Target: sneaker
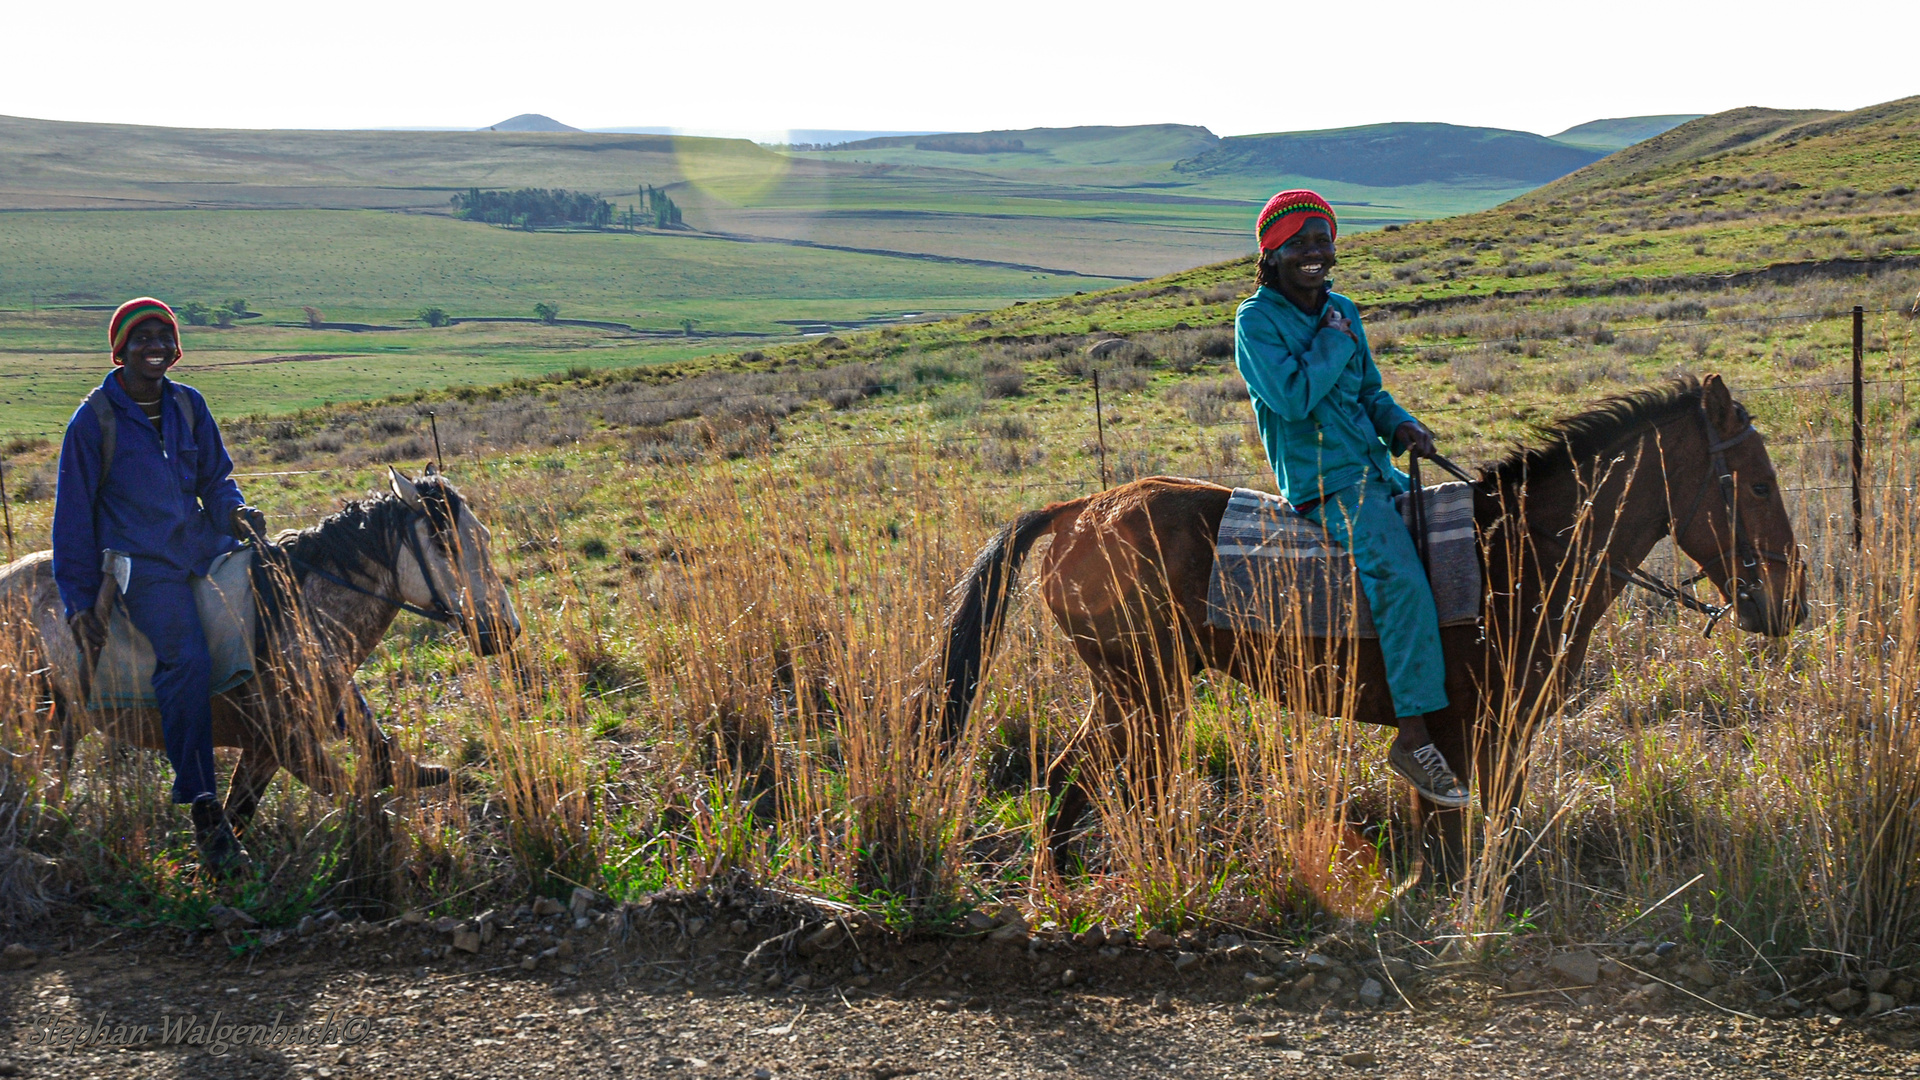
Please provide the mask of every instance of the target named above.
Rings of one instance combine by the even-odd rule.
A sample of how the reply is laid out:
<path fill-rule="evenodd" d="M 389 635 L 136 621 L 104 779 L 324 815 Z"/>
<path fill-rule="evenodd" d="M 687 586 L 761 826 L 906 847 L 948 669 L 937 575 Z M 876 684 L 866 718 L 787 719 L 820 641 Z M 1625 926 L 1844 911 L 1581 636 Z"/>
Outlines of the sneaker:
<path fill-rule="evenodd" d="M 192 819 L 202 868 L 216 877 L 227 878 L 246 874 L 252 870 L 251 860 L 235 834 L 224 810 L 217 800 L 210 797 L 196 800 L 191 807 Z"/>
<path fill-rule="evenodd" d="M 1397 745 L 1390 751 L 1390 763 L 1414 788 L 1421 796 L 1444 808 L 1460 808 L 1469 805 L 1470 795 L 1435 744 L 1429 743 L 1408 752 Z"/>

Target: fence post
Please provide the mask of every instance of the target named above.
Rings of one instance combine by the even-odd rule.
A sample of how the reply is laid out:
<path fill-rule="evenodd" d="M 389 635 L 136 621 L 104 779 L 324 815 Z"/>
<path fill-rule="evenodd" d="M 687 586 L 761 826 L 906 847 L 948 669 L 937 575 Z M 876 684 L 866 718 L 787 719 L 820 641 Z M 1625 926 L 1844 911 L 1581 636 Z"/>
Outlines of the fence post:
<path fill-rule="evenodd" d="M 14 558 L 14 537 L 11 529 L 10 510 L 6 495 L 4 471 L 5 467 L 4 458 L 0 458 L 0 520 L 4 521 L 5 538 L 8 562 L 12 562 Z"/>
<path fill-rule="evenodd" d="M 1104 435 L 1104 422 L 1099 377 L 1097 369 L 1091 372 L 1095 400 L 1097 439 L 1101 488 L 1105 489 L 1109 484 Z"/>
<path fill-rule="evenodd" d="M 1863 513 L 1862 482 L 1864 467 L 1864 385 L 1863 368 L 1864 336 L 1864 307 L 1857 305 L 1852 308 L 1852 420 L 1851 443 L 1851 491 L 1853 518 L 1853 547 L 1858 551 L 1863 539 Z"/>

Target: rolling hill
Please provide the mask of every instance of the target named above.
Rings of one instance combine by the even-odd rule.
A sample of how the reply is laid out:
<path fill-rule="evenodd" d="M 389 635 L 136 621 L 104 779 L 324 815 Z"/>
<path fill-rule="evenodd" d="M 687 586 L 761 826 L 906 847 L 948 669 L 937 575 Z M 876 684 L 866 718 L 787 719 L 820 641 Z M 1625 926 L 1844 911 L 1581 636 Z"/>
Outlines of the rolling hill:
<path fill-rule="evenodd" d="M 1604 119 L 1577 125 L 1550 137 L 1554 141 L 1610 153 L 1661 134 L 1680 125 L 1699 118 L 1704 114 L 1672 114 L 1666 115 Z"/>
<path fill-rule="evenodd" d="M 1574 171 L 1605 155 L 1599 151 L 1566 145 L 1531 133 L 1433 123 L 1393 123 L 1353 128 L 1231 137 L 1206 152 L 1175 165 L 1176 172 L 1196 177 L 1289 175 L 1328 179 L 1349 184 L 1386 188 L 1435 183 L 1457 183 L 1486 187 L 1542 184 Z"/>

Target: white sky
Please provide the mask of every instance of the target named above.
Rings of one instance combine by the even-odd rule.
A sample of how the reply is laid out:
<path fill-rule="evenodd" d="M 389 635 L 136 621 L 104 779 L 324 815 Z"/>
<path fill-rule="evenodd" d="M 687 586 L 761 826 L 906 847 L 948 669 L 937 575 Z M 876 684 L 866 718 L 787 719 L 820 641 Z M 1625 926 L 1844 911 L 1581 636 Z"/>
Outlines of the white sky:
<path fill-rule="evenodd" d="M 1224 0 L 1198 3 L 971 0 L 965 3 L 836 2 L 527 3 L 338 0 L 309 4 L 184 0 L 162 5 L 100 0 L 80 5 L 9 3 L 0 73 L 0 113 L 41 118 L 187 126 L 328 128 L 485 125 L 522 112 L 542 112 L 580 128 L 653 125 L 774 137 L 793 128 L 948 130 L 1165 122 L 1203 124 L 1221 135 L 1416 120 L 1505 127 L 1548 134 L 1603 116 L 1715 111 L 1738 106 L 1855 108 L 1920 92 L 1920 3 L 1907 0 L 1822 5 L 1626 0 L 1578 4 L 1492 0 L 1294 4 Z"/>

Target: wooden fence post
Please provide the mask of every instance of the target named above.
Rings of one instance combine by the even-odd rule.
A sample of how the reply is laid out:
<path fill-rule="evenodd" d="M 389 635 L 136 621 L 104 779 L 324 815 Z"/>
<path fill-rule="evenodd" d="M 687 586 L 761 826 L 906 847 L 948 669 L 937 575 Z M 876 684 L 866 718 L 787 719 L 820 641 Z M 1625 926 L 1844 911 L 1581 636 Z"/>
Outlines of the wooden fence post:
<path fill-rule="evenodd" d="M 1862 486 L 1864 466 L 1864 385 L 1863 368 L 1864 336 L 1864 307 L 1856 304 L 1852 310 L 1852 420 L 1851 443 L 1851 490 L 1853 521 L 1853 546 L 1857 550 L 1861 547 L 1863 536 L 1863 509 Z"/>
<path fill-rule="evenodd" d="M 1102 489 L 1110 486 L 1104 437 L 1104 421 L 1099 376 L 1097 369 L 1091 372 L 1095 400 L 1100 480 Z"/>

